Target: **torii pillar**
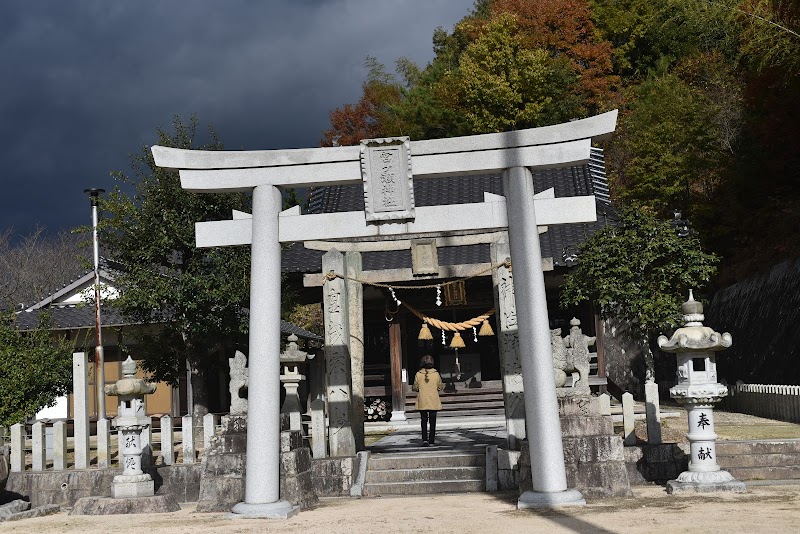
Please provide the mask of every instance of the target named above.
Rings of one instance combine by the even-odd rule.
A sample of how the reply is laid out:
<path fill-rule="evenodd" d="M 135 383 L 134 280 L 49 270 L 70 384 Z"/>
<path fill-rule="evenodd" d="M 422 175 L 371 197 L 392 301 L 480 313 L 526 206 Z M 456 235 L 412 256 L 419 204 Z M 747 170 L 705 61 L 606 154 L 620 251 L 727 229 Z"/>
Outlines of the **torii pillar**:
<path fill-rule="evenodd" d="M 297 513 L 300 508 L 280 498 L 279 492 L 280 438 L 280 394 L 280 370 L 279 359 L 281 340 L 280 334 L 281 272 L 281 246 L 276 238 L 282 202 L 280 190 L 273 185 L 259 185 L 253 189 L 252 201 L 253 207 L 251 259 L 251 280 L 249 330 L 247 451 L 245 475 L 245 501 L 233 506 L 231 517 L 287 518 Z"/>
<path fill-rule="evenodd" d="M 524 388 L 524 400 L 528 443 L 532 469 L 532 491 L 527 491 L 519 497 L 518 508 L 524 508 L 585 503 L 581 493 L 567 488 L 561 431 L 553 369 L 553 360 L 539 236 L 534 198 L 534 182 L 530 170 L 525 167 L 514 167 L 504 172 L 504 188 L 506 192 L 509 237 L 515 285 L 515 301 L 517 312 L 520 358 Z"/>

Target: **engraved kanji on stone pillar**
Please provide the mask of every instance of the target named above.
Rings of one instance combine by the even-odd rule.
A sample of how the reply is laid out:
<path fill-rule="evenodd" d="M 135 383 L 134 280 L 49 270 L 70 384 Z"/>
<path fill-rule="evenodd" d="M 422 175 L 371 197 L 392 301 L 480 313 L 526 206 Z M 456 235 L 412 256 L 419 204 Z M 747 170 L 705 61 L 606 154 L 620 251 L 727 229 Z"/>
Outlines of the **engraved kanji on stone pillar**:
<path fill-rule="evenodd" d="M 351 388 L 349 343 L 350 339 L 348 301 L 345 281 L 339 277 L 332 277 L 326 280 L 323 289 L 323 299 L 325 334 L 325 351 L 327 382 L 327 395 L 329 422 L 329 443 L 331 456 L 355 456 L 356 450 L 351 421 Z M 322 272 L 344 275 L 346 271 L 344 255 L 333 248 L 322 257 Z"/>
<path fill-rule="evenodd" d="M 526 438 L 524 394 L 520 360 L 516 310 L 514 295 L 513 277 L 511 269 L 502 265 L 493 271 L 493 281 L 498 321 L 498 340 L 501 365 L 508 440 L 509 447 L 517 449 L 519 441 Z M 493 264 L 500 264 L 510 257 L 510 250 L 507 237 L 491 245 L 491 260 Z"/>

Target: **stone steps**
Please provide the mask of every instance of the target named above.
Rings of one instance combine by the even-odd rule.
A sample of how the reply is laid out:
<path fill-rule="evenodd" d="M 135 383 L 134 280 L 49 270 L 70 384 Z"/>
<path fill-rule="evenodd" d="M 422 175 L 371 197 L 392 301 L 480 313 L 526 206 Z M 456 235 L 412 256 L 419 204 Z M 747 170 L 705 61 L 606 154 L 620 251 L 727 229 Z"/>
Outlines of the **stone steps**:
<path fill-rule="evenodd" d="M 425 453 L 420 452 L 375 454 L 370 456 L 363 492 L 363 496 L 396 495 L 414 495 L 444 493 L 476 492 L 485 491 L 485 452 L 478 453 L 445 453 L 441 452 Z"/>
<path fill-rule="evenodd" d="M 730 441 L 717 441 L 716 448 L 718 456 L 730 456 L 746 454 L 800 454 L 800 439 L 781 439 L 779 440 Z"/>
<path fill-rule="evenodd" d="M 720 454 L 718 448 L 717 453 L 718 463 L 726 469 L 735 468 L 747 468 L 770 467 L 778 466 L 783 467 L 791 467 L 800 468 L 800 454 L 783 454 L 779 453 L 763 454 L 744 454 L 729 456 Z"/>
<path fill-rule="evenodd" d="M 385 495 L 417 495 L 451 493 L 458 493 L 481 492 L 485 491 L 485 480 L 458 480 L 456 481 L 401 482 L 380 484 L 365 484 L 363 495 L 371 497 Z"/>
<path fill-rule="evenodd" d="M 455 467 L 441 467 L 406 469 L 368 470 L 366 474 L 366 483 L 410 482 L 421 481 L 427 482 L 432 481 L 473 480 L 482 479 L 485 474 L 485 468 L 481 467 L 468 467 L 459 466 Z"/>
<path fill-rule="evenodd" d="M 716 459 L 719 466 L 740 481 L 777 480 L 800 480 L 800 439 L 777 439 L 773 440 L 736 441 L 719 440 L 716 444 Z M 688 468 L 688 457 L 689 445 L 685 443 L 679 444 L 666 444 L 654 447 L 625 447 L 625 456 L 630 477 L 637 483 L 648 481 L 663 482 L 677 478 L 678 474 Z"/>
<path fill-rule="evenodd" d="M 454 392 L 440 392 L 440 397 L 443 409 L 438 412 L 438 420 L 452 417 L 491 416 L 505 416 L 502 384 L 498 383 L 485 383 L 483 388 L 461 388 Z M 410 392 L 406 397 L 406 416 L 410 419 L 419 419 L 419 413 L 415 408 L 416 392 Z"/>
<path fill-rule="evenodd" d="M 716 447 L 718 464 L 739 480 L 785 480 L 800 479 L 800 440 L 795 439 L 779 440 L 735 441 L 718 441 Z"/>
<path fill-rule="evenodd" d="M 721 467 L 728 472 L 738 480 L 742 481 L 761 480 L 795 480 L 800 479 L 800 466 L 776 466 L 754 467 L 737 467 L 729 468 L 720 462 Z"/>
<path fill-rule="evenodd" d="M 401 470 L 434 468 L 439 467 L 483 467 L 485 463 L 484 452 L 479 453 L 455 453 L 451 452 L 443 453 L 400 453 L 374 454 L 370 456 L 368 472 L 373 469 L 380 470 L 400 469 Z"/>

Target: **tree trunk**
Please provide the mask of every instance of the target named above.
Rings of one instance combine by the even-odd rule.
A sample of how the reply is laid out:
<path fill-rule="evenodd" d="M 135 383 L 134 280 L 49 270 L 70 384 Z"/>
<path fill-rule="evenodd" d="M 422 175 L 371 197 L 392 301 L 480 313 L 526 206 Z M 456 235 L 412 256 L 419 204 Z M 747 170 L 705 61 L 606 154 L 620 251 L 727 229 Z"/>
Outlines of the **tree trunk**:
<path fill-rule="evenodd" d="M 191 413 L 193 420 L 196 435 L 198 430 L 202 433 L 202 423 L 203 418 L 208 412 L 208 392 L 206 370 L 203 366 L 198 363 L 201 359 L 193 344 L 184 333 L 182 335 L 187 351 L 187 359 L 189 366 L 189 379 L 191 387 Z"/>
<path fill-rule="evenodd" d="M 193 405 L 192 414 L 195 421 L 195 425 L 202 425 L 202 419 L 208 412 L 208 390 L 205 370 L 192 365 L 191 370 L 192 396 L 192 401 Z"/>

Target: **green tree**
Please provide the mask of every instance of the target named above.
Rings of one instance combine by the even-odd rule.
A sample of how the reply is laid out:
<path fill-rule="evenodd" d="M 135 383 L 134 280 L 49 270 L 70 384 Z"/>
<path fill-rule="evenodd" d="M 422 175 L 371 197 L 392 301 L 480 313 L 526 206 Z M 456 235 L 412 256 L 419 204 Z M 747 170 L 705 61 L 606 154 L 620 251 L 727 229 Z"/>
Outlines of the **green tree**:
<path fill-rule="evenodd" d="M 603 228 L 580 246 L 578 255 L 579 263 L 573 271 L 566 275 L 559 300 L 564 307 L 587 301 L 596 304 L 604 318 L 615 319 L 628 323 L 631 340 L 641 344 L 648 370 L 648 381 L 653 379 L 653 356 L 648 343 L 654 336 L 678 324 L 680 304 L 685 301 L 689 289 L 699 289 L 709 282 L 716 269 L 717 256 L 703 252 L 696 236 L 679 237 L 668 221 L 658 219 L 647 210 L 633 207 L 620 211 L 618 224 Z"/>
<path fill-rule="evenodd" d="M 54 405 L 57 398 L 68 393 L 72 386 L 72 368 L 71 361 L 72 345 L 67 341 L 54 335 L 48 328 L 48 318 L 46 314 L 41 314 L 41 322 L 34 330 L 26 332 L 19 331 L 14 324 L 14 312 L 0 314 L 0 424 L 6 426 L 23 422 L 42 408 Z"/>
<path fill-rule="evenodd" d="M 576 107 L 566 90 L 575 79 L 566 61 L 554 59 L 542 48 L 527 48 L 518 30 L 516 18 L 508 13 L 503 13 L 484 24 L 463 21 L 463 32 L 477 35 L 460 56 L 458 68 L 446 74 L 437 85 L 441 100 L 453 110 L 463 115 L 469 133 L 499 132 L 549 124 L 569 117 Z"/>
<path fill-rule="evenodd" d="M 678 208 L 695 218 L 713 206 L 712 201 L 719 185 L 723 183 L 734 154 L 741 124 L 741 89 L 718 55 L 716 61 L 707 55 L 686 58 L 677 68 L 670 70 L 665 59 L 641 84 L 627 89 L 629 104 L 623 109 L 618 130 L 608 148 L 609 177 L 616 199 L 648 205 L 663 216 Z"/>
<path fill-rule="evenodd" d="M 100 227 L 101 241 L 110 255 L 126 267 L 117 280 L 122 294 L 114 303 L 127 316 L 142 324 L 135 353 L 144 359 L 144 366 L 157 379 L 176 384 L 190 366 L 194 416 L 202 416 L 208 409 L 207 377 L 214 376 L 215 369 L 224 369 L 240 336 L 247 328 L 246 306 L 249 298 L 249 249 L 245 247 L 211 248 L 195 248 L 194 224 L 198 221 L 228 219 L 233 209 L 248 211 L 249 198 L 243 193 L 204 195 L 187 192 L 181 188 L 178 174 L 156 166 L 150 149 L 144 145 L 140 152 L 131 155 L 132 173 L 113 172 L 120 185 L 101 204 L 104 214 Z M 222 149 L 222 144 L 211 129 L 211 141 L 203 146 L 195 142 L 197 118 L 193 115 L 188 125 L 176 117 L 173 122 L 174 133 L 158 130 L 158 144 L 175 148 L 215 150 Z"/>

